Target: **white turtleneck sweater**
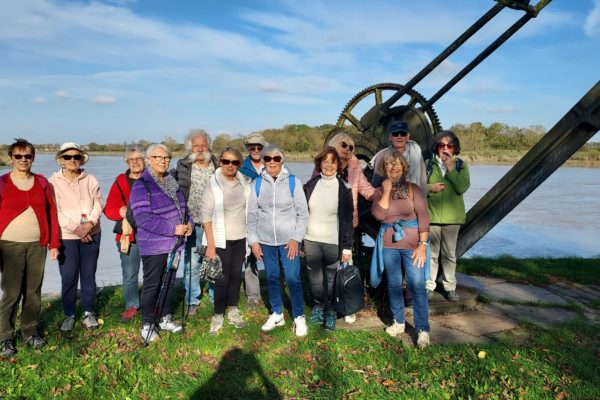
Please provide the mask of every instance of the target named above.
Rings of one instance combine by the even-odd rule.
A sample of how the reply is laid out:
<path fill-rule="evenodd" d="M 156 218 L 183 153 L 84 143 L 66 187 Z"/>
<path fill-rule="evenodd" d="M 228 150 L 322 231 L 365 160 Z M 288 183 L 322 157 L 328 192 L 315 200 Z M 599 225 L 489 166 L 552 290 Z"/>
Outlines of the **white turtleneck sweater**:
<path fill-rule="evenodd" d="M 338 231 L 338 200 L 339 184 L 336 176 L 328 177 L 321 175 L 321 179 L 316 184 L 308 203 L 309 209 L 309 217 L 307 231 L 304 239 L 316 242 L 338 245 L 339 236 Z"/>

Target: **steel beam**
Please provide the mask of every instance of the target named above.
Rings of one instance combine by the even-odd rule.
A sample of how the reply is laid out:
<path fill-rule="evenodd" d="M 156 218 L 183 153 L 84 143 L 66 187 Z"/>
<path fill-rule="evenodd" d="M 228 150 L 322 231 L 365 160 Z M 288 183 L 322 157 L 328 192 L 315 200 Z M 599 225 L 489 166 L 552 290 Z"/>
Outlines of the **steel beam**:
<path fill-rule="evenodd" d="M 600 80 L 592 88 L 553 128 L 548 131 L 538 143 L 497 182 L 467 213 L 466 221 L 460 231 L 457 246 L 456 254 L 459 258 L 478 241 L 579 149 L 591 139 L 600 129 Z"/>

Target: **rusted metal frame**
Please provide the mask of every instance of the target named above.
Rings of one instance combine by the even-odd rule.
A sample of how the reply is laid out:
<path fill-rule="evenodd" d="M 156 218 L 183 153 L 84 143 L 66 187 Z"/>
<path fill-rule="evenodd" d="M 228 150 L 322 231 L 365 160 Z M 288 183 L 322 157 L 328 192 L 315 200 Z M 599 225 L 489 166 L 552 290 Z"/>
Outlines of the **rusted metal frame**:
<path fill-rule="evenodd" d="M 498 48 L 523 26 L 534 17 L 529 14 L 525 14 L 499 37 L 466 66 L 445 85 L 436 93 L 435 93 L 421 109 L 424 112 L 430 109 L 436 101 L 452 88 L 457 83 Z"/>
<path fill-rule="evenodd" d="M 380 120 L 394 104 L 397 101 L 440 64 L 472 36 L 492 19 L 504 8 L 503 4 L 497 3 L 442 52 L 407 83 L 402 90 L 398 91 L 382 104 L 377 104 L 370 109 L 361 119 L 361 124 L 366 130 L 370 128 Z"/>
<path fill-rule="evenodd" d="M 457 245 L 456 256 L 460 257 L 467 251 L 545 180 L 569 158 L 600 130 L 600 80 L 594 86 L 545 136 L 512 168 L 468 211 L 466 221 L 460 231 Z"/>

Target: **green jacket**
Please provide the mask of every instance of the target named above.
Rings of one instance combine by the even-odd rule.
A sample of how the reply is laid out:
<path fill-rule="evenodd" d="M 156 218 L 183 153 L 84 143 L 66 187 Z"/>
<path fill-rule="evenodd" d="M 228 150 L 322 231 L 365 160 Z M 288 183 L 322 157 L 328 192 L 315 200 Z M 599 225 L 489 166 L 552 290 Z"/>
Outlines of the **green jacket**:
<path fill-rule="evenodd" d="M 470 181 L 469 168 L 467 163 L 462 160 L 462 166 L 459 173 L 456 169 L 446 173 L 443 177 L 439 165 L 433 160 L 431 174 L 428 178 L 428 208 L 430 220 L 430 224 L 464 224 L 466 215 L 463 195 L 470 186 Z M 442 192 L 435 193 L 431 191 L 431 185 L 440 182 L 445 182 L 445 188 Z"/>

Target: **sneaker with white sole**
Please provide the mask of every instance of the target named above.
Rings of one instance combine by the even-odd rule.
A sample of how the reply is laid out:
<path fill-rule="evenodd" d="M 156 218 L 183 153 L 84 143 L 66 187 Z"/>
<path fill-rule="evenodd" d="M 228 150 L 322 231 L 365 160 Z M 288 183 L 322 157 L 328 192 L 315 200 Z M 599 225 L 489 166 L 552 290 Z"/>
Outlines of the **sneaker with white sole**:
<path fill-rule="evenodd" d="M 272 330 L 276 327 L 285 325 L 285 321 L 284 316 L 283 314 L 273 313 L 269 316 L 269 317 L 265 323 L 261 328 L 261 330 L 266 332 Z"/>
<path fill-rule="evenodd" d="M 388 326 L 385 330 L 387 334 L 393 337 L 395 337 L 399 334 L 404 332 L 405 330 L 405 324 L 403 323 L 401 324 L 395 321 L 391 324 L 393 325 Z"/>
<path fill-rule="evenodd" d="M 149 343 L 158 340 L 160 337 L 155 325 L 153 324 L 144 324 L 141 330 L 141 335 L 143 340 L 147 343 Z"/>
<path fill-rule="evenodd" d="M 73 330 L 75 321 L 75 316 L 73 315 L 68 315 L 70 316 L 66 316 L 59 330 L 63 333 L 69 333 Z"/>
<path fill-rule="evenodd" d="M 212 316 L 211 323 L 209 333 L 209 334 L 213 336 L 218 334 L 218 332 L 222 329 L 223 325 L 224 318 L 223 314 L 215 314 Z"/>
<path fill-rule="evenodd" d="M 82 323 L 82 324 L 86 329 L 91 330 L 97 329 L 99 326 L 99 324 L 94 313 L 95 312 L 86 311 L 83 316 Z"/>
<path fill-rule="evenodd" d="M 248 326 L 248 324 L 241 316 L 237 307 L 230 307 L 228 311 L 228 322 L 237 328 L 244 328 Z"/>
<path fill-rule="evenodd" d="M 349 324 L 351 324 L 355 323 L 356 319 L 356 314 L 352 314 L 344 317 L 344 321 Z"/>
<path fill-rule="evenodd" d="M 173 320 L 171 314 L 167 314 L 162 318 L 160 324 L 159 322 L 159 326 L 161 330 L 165 330 L 173 333 L 177 333 L 182 331 L 182 326 Z"/>
<path fill-rule="evenodd" d="M 418 348 L 423 349 L 428 346 L 429 346 L 430 342 L 429 332 L 424 331 L 420 331 L 418 334 L 417 344 Z"/>
<path fill-rule="evenodd" d="M 293 328 L 296 336 L 300 337 L 308 335 L 307 334 L 307 326 L 306 321 L 304 316 L 299 316 L 295 318 L 294 319 Z"/>

